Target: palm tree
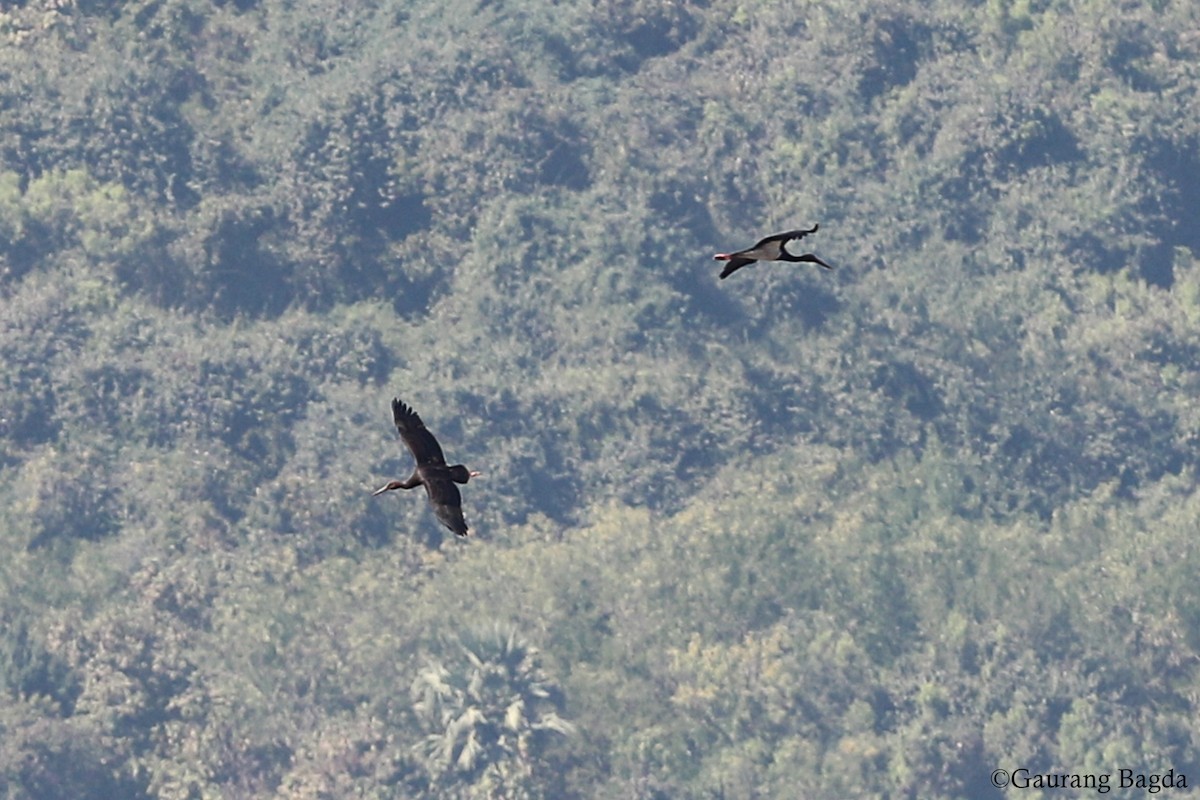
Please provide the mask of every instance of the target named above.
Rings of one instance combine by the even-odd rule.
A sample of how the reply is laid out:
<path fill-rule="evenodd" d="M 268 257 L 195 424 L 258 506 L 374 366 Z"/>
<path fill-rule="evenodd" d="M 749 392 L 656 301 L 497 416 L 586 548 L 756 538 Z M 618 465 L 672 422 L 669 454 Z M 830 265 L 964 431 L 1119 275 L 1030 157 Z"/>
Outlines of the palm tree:
<path fill-rule="evenodd" d="M 474 631 L 460 634 L 456 643 L 459 657 L 448 664 L 434 660 L 418 673 L 411 686 L 412 709 L 428 732 L 415 751 L 437 785 L 466 784 L 472 787 L 467 796 L 482 792 L 489 797 L 537 797 L 536 774 L 540 754 L 553 737 L 571 734 L 573 727 L 561 715 L 563 696 L 541 667 L 537 649 L 524 640 L 512 626 L 496 626 L 485 632 Z"/>

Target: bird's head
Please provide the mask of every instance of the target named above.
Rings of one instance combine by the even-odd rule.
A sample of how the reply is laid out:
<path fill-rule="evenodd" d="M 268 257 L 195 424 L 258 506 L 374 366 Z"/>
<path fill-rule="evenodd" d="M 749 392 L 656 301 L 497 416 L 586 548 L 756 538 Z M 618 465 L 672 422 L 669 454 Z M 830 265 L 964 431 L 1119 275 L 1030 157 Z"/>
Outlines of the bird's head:
<path fill-rule="evenodd" d="M 401 481 L 392 481 L 373 492 L 371 496 L 377 496 L 389 491 L 401 488 Z"/>

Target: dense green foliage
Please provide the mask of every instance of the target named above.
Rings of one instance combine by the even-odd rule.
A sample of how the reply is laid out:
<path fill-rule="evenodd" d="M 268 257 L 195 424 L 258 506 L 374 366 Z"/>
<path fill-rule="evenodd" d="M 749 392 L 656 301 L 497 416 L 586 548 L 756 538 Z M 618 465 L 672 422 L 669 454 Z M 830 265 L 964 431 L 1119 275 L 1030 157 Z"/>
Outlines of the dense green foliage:
<path fill-rule="evenodd" d="M 764 1 L 185 0 L 24 0 L 0 12 L 0 799 L 281 798 L 998 797 L 991 771 L 1183 773 L 1200 783 L 1200 583 L 1195 579 L 1200 495 L 1200 8 L 1192 0 Z M 486 473 L 463 490 L 473 539 L 450 541 L 416 493 L 371 499 L 369 490 L 410 469 L 388 417 L 393 394 L 415 406 L 454 458 Z M 804 242 L 838 269 L 768 264 L 718 283 L 710 253 L 815 221 L 822 230 Z"/>

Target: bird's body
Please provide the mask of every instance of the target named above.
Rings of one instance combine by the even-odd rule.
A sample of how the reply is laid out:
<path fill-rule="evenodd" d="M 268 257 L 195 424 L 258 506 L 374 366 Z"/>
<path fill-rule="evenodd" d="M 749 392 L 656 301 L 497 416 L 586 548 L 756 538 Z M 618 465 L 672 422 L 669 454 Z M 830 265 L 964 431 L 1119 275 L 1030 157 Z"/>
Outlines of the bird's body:
<path fill-rule="evenodd" d="M 749 248 L 731 253 L 719 253 L 713 256 L 715 260 L 725 261 L 726 265 L 719 277 L 723 279 L 742 267 L 761 261 L 778 261 L 815 263 L 827 269 L 833 268 L 811 253 L 799 255 L 787 251 L 786 244 L 790 241 L 800 239 L 818 231 L 819 225 L 815 224 L 811 229 L 798 229 L 765 237 Z"/>
<path fill-rule="evenodd" d="M 455 484 L 466 484 L 470 478 L 481 474 L 460 464 L 451 466 L 447 465 L 440 445 L 415 412 L 396 397 L 392 402 L 394 421 L 402 439 L 416 460 L 416 466 L 411 476 L 403 481 L 393 481 L 377 490 L 375 496 L 394 489 L 412 489 L 419 485 L 424 486 L 430 503 L 438 519 L 448 528 L 460 537 L 468 536 L 468 528 L 461 507 L 461 496 Z"/>

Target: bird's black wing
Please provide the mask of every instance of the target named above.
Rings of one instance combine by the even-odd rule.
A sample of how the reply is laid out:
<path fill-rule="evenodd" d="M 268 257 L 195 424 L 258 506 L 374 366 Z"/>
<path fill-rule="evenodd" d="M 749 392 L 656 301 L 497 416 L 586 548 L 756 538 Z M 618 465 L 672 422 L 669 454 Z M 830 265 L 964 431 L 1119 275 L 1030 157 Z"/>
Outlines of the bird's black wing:
<path fill-rule="evenodd" d="M 726 266 L 720 274 L 718 278 L 724 279 L 734 272 L 742 267 L 752 263 L 755 263 L 756 259 L 733 257 L 726 261 Z"/>
<path fill-rule="evenodd" d="M 427 491 L 429 501 L 437 517 L 443 524 L 457 535 L 463 537 L 468 536 L 468 528 L 461 507 L 461 495 L 454 483 L 448 476 L 426 476 L 424 484 Z"/>
<path fill-rule="evenodd" d="M 406 445 L 416 459 L 418 466 L 429 465 L 445 465 L 445 459 L 439 444 L 434 436 L 426 427 L 415 411 L 396 398 L 392 402 L 393 413 L 396 426 Z"/>
<path fill-rule="evenodd" d="M 762 239 L 753 246 L 750 250 L 754 250 L 764 246 L 772 242 L 778 242 L 782 244 L 795 240 L 801 239 L 810 234 L 816 233 L 819 229 L 819 224 L 815 224 L 811 229 L 798 229 L 780 233 L 769 236 Z"/>

